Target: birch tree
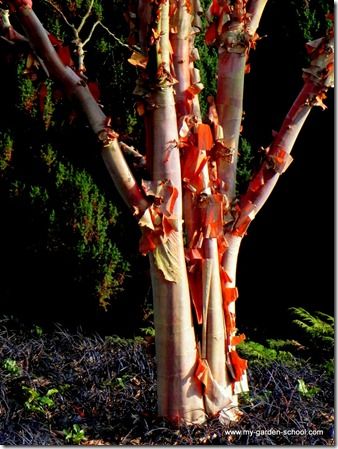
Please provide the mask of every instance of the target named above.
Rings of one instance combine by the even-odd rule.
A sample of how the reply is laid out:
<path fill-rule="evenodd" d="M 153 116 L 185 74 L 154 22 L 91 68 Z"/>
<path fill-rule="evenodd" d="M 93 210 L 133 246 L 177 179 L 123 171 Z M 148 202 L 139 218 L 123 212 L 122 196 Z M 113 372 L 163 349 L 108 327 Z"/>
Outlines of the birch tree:
<path fill-rule="evenodd" d="M 91 12 L 93 1 L 78 27 L 74 26 L 54 2 L 49 3 L 73 31 L 79 59 L 72 67 L 60 58 L 46 30 L 34 12 L 31 0 L 10 0 L 10 13 L 3 9 L 1 24 L 2 35 L 11 42 L 27 41 L 48 75 L 60 85 L 66 94 L 84 113 L 92 130 L 100 144 L 103 161 L 117 189 L 133 216 L 141 232 L 139 251 L 149 257 L 153 297 L 156 342 L 158 413 L 175 422 L 202 423 L 208 417 L 218 415 L 224 423 L 240 418 L 237 395 L 248 390 L 247 377 L 247 362 L 238 355 L 235 347 L 246 337 L 237 331 L 235 306 L 238 295 L 236 284 L 236 266 L 241 243 L 251 223 L 270 195 L 280 176 L 293 161 L 290 153 L 305 121 L 314 105 L 322 106 L 326 92 L 333 83 L 333 30 L 327 36 L 306 44 L 312 64 L 303 71 L 304 85 L 264 155 L 260 168 L 254 173 L 245 192 L 239 195 L 236 190 L 238 147 L 243 111 L 244 76 L 247 71 L 249 53 L 259 39 L 257 31 L 267 0 L 213 0 L 207 11 L 203 12 L 199 0 L 141 0 L 129 3 L 128 19 L 133 43 L 129 61 L 137 69 L 138 79 L 134 92 L 136 110 L 144 122 L 146 155 L 136 154 L 146 161 L 149 177 L 138 183 L 122 152 L 127 149 L 88 87 L 85 75 L 85 46 L 101 24 L 96 20 L 86 36 L 80 36 L 83 27 Z M 195 63 L 200 57 L 194 43 L 195 37 L 201 30 L 201 17 L 204 13 L 209 23 L 205 33 L 206 44 L 216 46 L 218 55 L 216 98 L 208 97 L 208 117 L 202 117 L 199 99 L 203 86 Z M 14 30 L 10 18 L 13 13 L 23 30 Z"/>

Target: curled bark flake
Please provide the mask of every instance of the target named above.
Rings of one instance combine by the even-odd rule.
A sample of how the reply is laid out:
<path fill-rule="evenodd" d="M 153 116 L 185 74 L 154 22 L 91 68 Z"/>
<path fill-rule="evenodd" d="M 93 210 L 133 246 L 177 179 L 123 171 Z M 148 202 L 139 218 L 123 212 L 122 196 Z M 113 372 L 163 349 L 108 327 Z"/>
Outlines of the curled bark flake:
<path fill-rule="evenodd" d="M 306 47 L 311 59 L 310 67 L 303 69 L 303 76 L 304 80 L 311 80 L 314 84 L 323 86 L 323 88 L 333 87 L 334 83 L 334 47 L 333 36 L 328 35 L 330 37 L 318 39 L 314 41 L 308 42 Z"/>
<path fill-rule="evenodd" d="M 242 54 L 246 53 L 250 45 L 250 36 L 245 32 L 244 27 L 242 23 L 238 24 L 232 24 L 224 26 L 219 36 L 220 42 L 220 46 L 225 49 L 230 53 L 237 53 Z"/>
<path fill-rule="evenodd" d="M 119 134 L 117 133 L 112 129 L 108 126 L 98 132 L 97 136 L 98 140 L 102 143 L 104 147 L 107 146 L 109 146 L 110 142 L 111 142 L 119 137 Z"/>
<path fill-rule="evenodd" d="M 272 154 L 267 154 L 266 160 L 266 164 L 268 169 L 271 169 L 277 173 L 281 174 L 285 172 L 292 162 L 293 160 L 292 156 L 288 153 L 287 153 L 285 149 L 281 148 L 276 148 Z"/>
<path fill-rule="evenodd" d="M 178 82 L 166 67 L 166 62 L 161 62 L 158 67 L 156 77 L 157 75 L 157 80 L 158 86 L 162 87 L 167 86 L 171 86 L 178 83 Z"/>
<path fill-rule="evenodd" d="M 227 148 L 222 141 L 218 140 L 215 144 L 212 150 L 212 158 L 215 160 L 222 159 L 228 164 L 232 164 L 234 160 L 235 154 L 235 148 Z"/>
<path fill-rule="evenodd" d="M 143 53 L 136 51 L 134 51 L 131 56 L 128 60 L 129 63 L 137 67 L 140 67 L 144 69 L 147 67 L 148 61 L 148 57 L 143 54 Z"/>
<path fill-rule="evenodd" d="M 326 93 L 323 91 L 314 97 L 314 99 L 309 101 L 309 104 L 312 106 L 319 106 L 323 110 L 327 109 L 327 107 L 323 102 L 323 100 L 327 98 Z"/>
<path fill-rule="evenodd" d="M 245 235 L 248 228 L 251 222 L 255 217 L 256 213 L 256 208 L 257 208 L 256 204 L 252 203 L 253 202 L 248 201 L 247 205 L 241 209 L 239 209 L 239 214 L 237 219 L 235 222 L 232 233 L 237 236 L 243 237 Z"/>
<path fill-rule="evenodd" d="M 181 275 L 181 271 L 179 263 L 178 250 L 178 232 L 174 232 L 164 239 L 161 235 L 160 240 L 160 244 L 156 246 L 153 252 L 154 260 L 157 267 L 162 273 L 165 279 L 170 282 L 179 282 Z"/>
<path fill-rule="evenodd" d="M 246 338 L 245 334 L 239 334 L 241 335 L 236 336 L 238 335 L 232 336 L 231 341 L 231 345 L 234 346 L 235 346 L 243 342 Z"/>
<path fill-rule="evenodd" d="M 240 381 L 243 375 L 247 369 L 247 360 L 241 358 L 235 350 L 231 351 L 227 354 L 227 367 L 230 374 L 234 381 Z"/>
<path fill-rule="evenodd" d="M 201 210 L 201 223 L 203 223 L 203 233 L 205 238 L 217 238 L 223 234 L 223 211 L 224 199 L 223 195 L 219 194 L 207 195 L 209 196 L 200 195 L 199 197 L 198 206 Z"/>
<path fill-rule="evenodd" d="M 197 366 L 195 373 L 195 377 L 204 385 L 205 392 L 204 396 L 207 410 L 211 411 L 212 410 L 214 411 L 217 406 L 221 409 L 230 405 L 232 401 L 227 393 L 225 388 L 218 383 L 215 379 L 212 373 L 209 365 L 206 359 L 199 358 Z"/>
<path fill-rule="evenodd" d="M 142 181 L 142 187 L 147 196 L 153 198 L 153 202 L 146 211 L 139 221 L 139 225 L 142 231 L 142 235 L 139 246 L 140 252 L 145 256 L 148 252 L 152 252 L 160 245 L 165 244 L 172 231 L 177 231 L 178 227 L 177 219 L 173 214 L 174 207 L 178 196 L 177 188 L 172 185 L 170 181 L 161 181 L 157 182 L 149 181 Z M 157 255 L 165 257 L 165 250 L 161 250 Z"/>

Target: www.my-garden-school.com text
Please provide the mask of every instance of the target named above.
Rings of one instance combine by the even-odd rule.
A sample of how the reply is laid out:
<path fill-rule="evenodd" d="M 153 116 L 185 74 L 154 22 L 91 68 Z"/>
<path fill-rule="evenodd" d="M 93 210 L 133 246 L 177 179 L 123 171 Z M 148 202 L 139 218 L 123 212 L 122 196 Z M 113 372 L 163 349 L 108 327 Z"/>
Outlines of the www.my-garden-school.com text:
<path fill-rule="evenodd" d="M 282 430 L 276 429 L 266 429 L 248 430 L 250 429 L 237 430 L 226 430 L 222 431 L 227 435 L 246 436 L 252 437 L 253 436 L 259 437 L 257 436 L 293 436 L 291 435 L 300 436 L 310 435 L 313 436 L 322 436 L 325 431 L 317 429 L 315 430 L 308 429 L 310 430 L 301 429 L 303 430 L 297 429 L 286 429 Z"/>

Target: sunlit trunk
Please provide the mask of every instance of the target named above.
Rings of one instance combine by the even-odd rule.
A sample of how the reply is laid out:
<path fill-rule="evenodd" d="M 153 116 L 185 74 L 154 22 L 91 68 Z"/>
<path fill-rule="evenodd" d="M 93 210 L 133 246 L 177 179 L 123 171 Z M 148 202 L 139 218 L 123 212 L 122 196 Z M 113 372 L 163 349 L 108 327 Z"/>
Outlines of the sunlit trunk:
<path fill-rule="evenodd" d="M 244 78 L 246 56 L 244 51 L 240 53 L 228 53 L 224 48 L 220 49 L 218 72 L 218 80 L 216 106 L 218 111 L 219 121 L 223 131 L 223 141 L 223 147 L 219 152 L 217 160 L 219 178 L 223 183 L 221 188 L 231 202 L 236 197 L 236 176 L 238 152 L 238 145 L 243 109 L 243 100 Z M 238 29 L 238 34 L 242 31 Z"/>
<path fill-rule="evenodd" d="M 216 103 L 209 97 L 211 126 L 201 122 L 198 94 L 203 87 L 193 63 L 198 56 L 193 46 L 194 34 L 191 23 L 197 23 L 200 8 L 198 0 L 187 0 L 151 2 L 140 0 L 138 10 L 140 51 L 130 58 L 143 74 L 134 92 L 138 97 L 137 110 L 145 119 L 147 156 L 150 179 L 137 183 L 121 152 L 117 134 L 111 129 L 108 119 L 91 94 L 84 80 L 62 63 L 48 38 L 47 33 L 32 10 L 30 1 L 14 0 L 9 2 L 14 9 L 32 47 L 45 66 L 49 75 L 61 85 L 68 96 L 82 109 L 101 146 L 103 159 L 119 193 L 137 219 L 141 230 L 140 251 L 149 255 L 153 291 L 159 414 L 175 422 L 201 423 L 209 416 L 219 415 L 223 424 L 236 419 L 237 393 L 247 390 L 246 362 L 237 355 L 236 346 L 245 337 L 237 334 L 235 304 L 237 299 L 236 272 L 240 245 L 249 225 L 272 191 L 281 173 L 285 171 L 291 161 L 290 151 L 313 105 L 320 103 L 333 78 L 333 36 L 309 43 L 312 60 L 310 68 L 304 70 L 305 84 L 273 142 L 266 152 L 266 158 L 249 184 L 247 191 L 236 201 L 236 180 L 238 145 L 241 126 L 245 67 L 249 48 L 253 46 L 259 21 L 267 0 L 213 1 L 209 12 L 213 18 L 206 41 L 219 44 L 218 81 Z M 14 41 L 27 39 L 12 29 L 7 12 L 3 14 L 2 32 Z"/>
<path fill-rule="evenodd" d="M 182 196 L 180 162 L 176 114 L 173 88 L 168 80 L 158 80 L 159 84 L 154 94 L 154 100 L 156 107 L 153 113 L 153 179 L 154 183 L 169 180 L 177 192 L 177 198 L 173 207 L 172 214 L 176 223 L 176 228 L 171 231 L 150 256 L 151 264 L 151 274 L 153 290 L 156 342 L 156 355 L 158 378 L 158 395 L 159 413 L 175 421 L 202 422 L 205 418 L 204 408 L 200 382 L 194 377 L 197 361 L 197 345 L 193 324 L 189 289 L 185 261 L 182 226 Z M 170 73 L 169 28 L 169 1 L 162 3 L 159 9 L 160 16 L 158 32 L 161 36 L 156 47 L 159 66 L 168 74 Z M 170 271 L 169 275 L 162 270 L 159 261 L 163 262 Z"/>

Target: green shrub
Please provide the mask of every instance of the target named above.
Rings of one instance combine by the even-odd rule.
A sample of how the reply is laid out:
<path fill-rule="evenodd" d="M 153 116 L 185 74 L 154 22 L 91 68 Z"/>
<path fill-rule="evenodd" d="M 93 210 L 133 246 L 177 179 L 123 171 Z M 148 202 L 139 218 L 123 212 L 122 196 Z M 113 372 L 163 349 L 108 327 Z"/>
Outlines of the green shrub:
<path fill-rule="evenodd" d="M 310 356 L 313 361 L 317 363 L 321 363 L 324 367 L 326 372 L 330 376 L 334 374 L 334 346 L 335 342 L 334 325 L 334 317 L 322 312 L 318 311 L 312 314 L 308 311 L 301 307 L 295 308 L 296 307 L 290 309 L 295 318 L 293 322 L 301 331 L 303 335 L 300 339 L 307 348 Z"/>
<path fill-rule="evenodd" d="M 263 344 L 257 342 L 251 341 L 245 341 L 238 345 L 238 349 L 239 353 L 251 363 L 265 365 L 269 364 L 275 361 L 279 361 L 288 364 L 292 364 L 296 363 L 295 357 L 288 351 L 279 350 L 275 349 L 269 345 L 269 341 L 267 342 L 268 346 L 264 346 Z"/>
<path fill-rule="evenodd" d="M 85 431 L 81 428 L 79 424 L 73 424 L 72 428 L 66 429 L 63 430 L 64 435 L 67 442 L 74 445 L 78 445 L 80 444 L 87 439 L 85 435 Z"/>
<path fill-rule="evenodd" d="M 290 309 L 292 313 L 296 318 L 293 321 L 304 333 L 310 344 L 319 349 L 326 351 L 331 351 L 334 346 L 334 317 L 322 312 L 317 311 L 313 315 L 302 307 L 294 307 Z"/>
<path fill-rule="evenodd" d="M 4 370 L 9 374 L 13 376 L 16 376 L 20 374 L 21 372 L 21 368 L 14 359 L 6 358 L 3 362 L 3 364 L 2 365 Z"/>

